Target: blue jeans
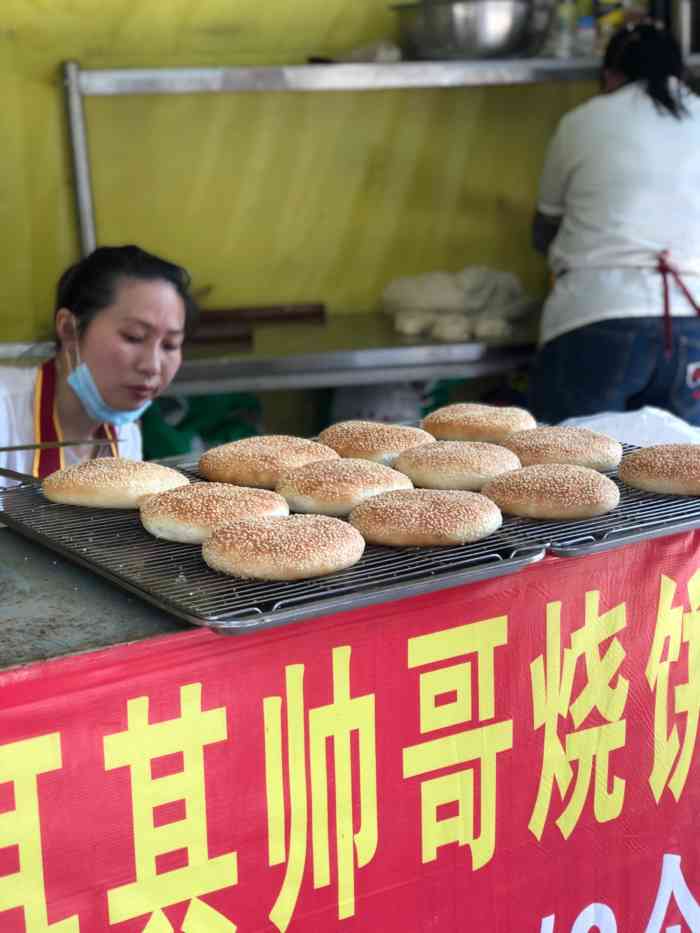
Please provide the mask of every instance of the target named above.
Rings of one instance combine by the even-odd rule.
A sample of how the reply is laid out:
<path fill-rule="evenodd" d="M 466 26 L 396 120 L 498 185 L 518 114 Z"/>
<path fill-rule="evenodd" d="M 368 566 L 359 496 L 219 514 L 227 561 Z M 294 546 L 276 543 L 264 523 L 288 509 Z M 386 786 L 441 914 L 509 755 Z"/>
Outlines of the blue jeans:
<path fill-rule="evenodd" d="M 700 317 L 674 317 L 672 323 L 672 353 L 667 359 L 665 352 L 663 319 L 659 317 L 604 320 L 564 334 L 545 344 L 538 353 L 531 373 L 529 406 L 537 420 L 554 423 L 569 417 L 589 415 L 604 411 L 627 411 L 650 405 L 668 410 L 694 425 L 700 425 Z"/>

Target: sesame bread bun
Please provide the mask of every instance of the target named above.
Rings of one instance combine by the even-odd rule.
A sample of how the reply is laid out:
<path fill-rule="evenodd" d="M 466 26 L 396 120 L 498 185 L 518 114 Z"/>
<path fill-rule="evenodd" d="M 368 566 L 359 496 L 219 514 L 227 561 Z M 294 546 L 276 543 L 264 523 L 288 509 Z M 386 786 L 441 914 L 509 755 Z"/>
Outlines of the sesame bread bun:
<path fill-rule="evenodd" d="M 622 445 L 610 436 L 584 428 L 569 426 L 555 426 L 553 427 L 537 427 L 533 429 L 515 432 L 504 439 L 502 443 L 519 457 L 523 466 L 544 463 L 560 463 L 578 465 L 601 471 L 613 470 L 620 462 L 622 455 Z"/>
<path fill-rule="evenodd" d="M 416 487 L 436 489 L 469 490 L 479 490 L 490 479 L 502 473 L 518 469 L 521 464 L 516 454 L 504 447 L 489 443 L 481 442 L 439 441 L 406 451 L 395 461 L 394 468 L 407 475 Z"/>
<path fill-rule="evenodd" d="M 316 461 L 338 459 L 338 454 L 329 447 L 303 438 L 285 435 L 266 435 L 246 438 L 213 448 L 203 454 L 199 462 L 199 471 L 206 479 L 245 486 L 273 489 L 284 471 Z"/>
<path fill-rule="evenodd" d="M 587 467 L 565 464 L 539 464 L 526 467 L 500 476 L 486 483 L 481 492 L 494 501 L 504 513 L 526 517 L 542 519 L 567 519 L 590 518 L 607 513 L 619 504 L 619 489 L 612 480 L 600 473 Z"/>
<path fill-rule="evenodd" d="M 204 560 L 212 569 L 243 578 L 278 581 L 303 579 L 322 576 L 350 567 L 359 561 L 364 551 L 365 543 L 361 535 L 348 523 L 332 517 L 312 515 L 293 515 L 289 517 L 240 520 L 216 529 L 204 544 L 202 551 Z"/>
<path fill-rule="evenodd" d="M 407 476 L 387 466 L 361 459 L 337 459 L 339 460 L 320 461 L 289 471 L 282 476 L 276 487 L 278 493 L 283 496 L 292 512 L 313 513 L 336 516 L 345 516 L 359 503 L 372 496 L 392 490 L 413 488 L 411 481 Z"/>
<path fill-rule="evenodd" d="M 663 444 L 637 450 L 625 455 L 622 459 L 618 472 L 619 478 L 627 484 L 636 488 L 662 494 L 700 496 L 700 445 L 690 444 Z"/>
<path fill-rule="evenodd" d="M 536 427 L 536 421 L 527 410 L 517 407 L 504 407 L 473 403 L 456 403 L 436 409 L 422 420 L 421 426 L 437 439 L 446 440 L 478 441 L 500 443 L 508 434 Z"/>
<path fill-rule="evenodd" d="M 403 451 L 434 440 L 427 432 L 414 427 L 359 420 L 348 420 L 333 425 L 320 432 L 319 440 L 335 450 L 341 457 L 365 459 L 387 465 L 392 465 L 394 461 Z"/>
<path fill-rule="evenodd" d="M 280 496 L 269 490 L 235 486 L 228 484 L 198 482 L 156 495 L 146 496 L 139 502 L 141 522 L 146 530 L 156 537 L 175 542 L 200 544 L 206 539 L 214 529 L 230 521 L 241 518 L 287 516 L 289 511 L 286 501 Z"/>
<path fill-rule="evenodd" d="M 100 508 L 137 508 L 139 499 L 145 495 L 159 493 L 189 484 L 188 478 L 177 470 L 156 463 L 131 460 L 126 458 L 105 457 L 92 459 L 50 474 L 42 481 L 42 490 L 47 499 L 59 503 Z"/>
<path fill-rule="evenodd" d="M 389 492 L 370 498 L 353 510 L 350 515 L 350 522 L 369 543 L 394 546 L 436 546 L 460 544 L 480 540 L 498 529 L 502 522 L 501 513 L 494 503 L 477 492 L 417 489 L 417 490 Z"/>

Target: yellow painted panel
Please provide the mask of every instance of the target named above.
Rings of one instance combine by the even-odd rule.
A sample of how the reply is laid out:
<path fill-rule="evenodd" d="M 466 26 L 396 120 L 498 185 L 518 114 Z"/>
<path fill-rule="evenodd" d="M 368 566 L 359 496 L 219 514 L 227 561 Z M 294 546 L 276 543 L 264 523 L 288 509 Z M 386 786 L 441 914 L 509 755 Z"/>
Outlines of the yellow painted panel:
<path fill-rule="evenodd" d="M 560 114 L 592 93 L 587 85 L 550 84 L 534 87 L 345 93 L 192 95 L 89 99 L 87 106 L 99 242 L 135 241 L 189 265 L 198 285 L 213 284 L 212 305 L 325 300 L 332 312 L 375 308 L 383 287 L 392 277 L 442 268 L 455 270 L 469 263 L 485 263 L 514 271 L 536 292 L 544 289 L 544 266 L 529 247 L 529 225 L 544 148 Z M 0 17 L 0 79 L 5 116 L 0 125 L 0 219 L 2 340 L 35 339 L 50 329 L 53 290 L 58 273 L 79 255 L 60 72 L 61 61 L 74 58 L 84 67 L 298 63 L 313 54 L 330 55 L 390 34 L 395 22 L 385 2 L 334 0 L 207 0 L 4 0 Z"/>

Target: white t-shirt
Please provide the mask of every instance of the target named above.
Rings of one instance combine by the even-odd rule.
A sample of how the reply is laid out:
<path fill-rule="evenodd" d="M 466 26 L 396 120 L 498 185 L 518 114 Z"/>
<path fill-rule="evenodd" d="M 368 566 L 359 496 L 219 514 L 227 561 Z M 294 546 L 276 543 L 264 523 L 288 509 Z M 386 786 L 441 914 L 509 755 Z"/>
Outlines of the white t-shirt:
<path fill-rule="evenodd" d="M 538 210 L 549 217 L 563 219 L 549 251 L 550 266 L 558 279 L 544 309 L 541 337 L 543 343 L 568 331 L 607 318 L 660 316 L 663 312 L 661 277 L 656 270 L 657 254 L 666 249 L 693 295 L 700 300 L 700 98 L 684 90 L 683 98 L 688 114 L 679 120 L 666 111 L 659 111 L 641 84 L 631 84 L 612 93 L 596 97 L 562 117 L 549 148 L 540 183 Z M 670 277 L 671 314 L 687 316 L 695 313 Z"/>
<path fill-rule="evenodd" d="M 38 369 L 33 367 L 7 366 L 0 368 L 0 447 L 35 443 L 34 430 L 34 392 Z M 136 422 L 118 429 L 120 456 L 138 460 L 142 460 L 142 443 L 140 430 Z M 31 475 L 35 451 L 0 452 L 0 466 Z M 88 449 L 66 447 L 64 451 L 64 461 L 67 466 L 87 460 L 92 452 Z M 0 486 L 16 485 L 13 480 L 0 476 Z"/>

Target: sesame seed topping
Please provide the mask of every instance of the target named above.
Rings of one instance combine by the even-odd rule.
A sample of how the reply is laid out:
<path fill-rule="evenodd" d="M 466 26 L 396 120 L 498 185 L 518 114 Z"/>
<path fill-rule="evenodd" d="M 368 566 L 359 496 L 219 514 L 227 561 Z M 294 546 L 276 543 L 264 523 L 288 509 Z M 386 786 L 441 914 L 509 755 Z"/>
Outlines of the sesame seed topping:
<path fill-rule="evenodd" d="M 637 450 L 624 456 L 619 468 L 618 475 L 628 485 L 661 494 L 700 496 L 700 445 L 688 444 L 663 444 Z"/>
<path fill-rule="evenodd" d="M 624 475 L 633 470 L 637 472 L 666 479 L 689 479 L 700 480 L 700 445 L 688 444 L 663 444 L 640 449 L 625 455 L 620 468 L 620 475 L 624 480 Z"/>
<path fill-rule="evenodd" d="M 200 473 L 208 479 L 250 486 L 267 486 L 274 487 L 282 471 L 319 460 L 338 459 L 338 454 L 328 446 L 302 438 L 285 435 L 267 435 L 247 438 L 213 448 L 202 455 L 199 462 Z"/>
<path fill-rule="evenodd" d="M 512 406 L 495 406 L 478 403 L 455 403 L 437 409 L 425 417 L 422 422 L 422 426 L 429 430 L 434 427 L 459 425 L 481 427 L 495 427 L 512 431 L 523 429 L 534 428 L 536 423 L 531 414 L 524 409 Z"/>
<path fill-rule="evenodd" d="M 548 463 L 528 466 L 492 479 L 482 489 L 483 494 L 493 499 L 506 512 L 523 503 L 530 505 L 560 506 L 571 512 L 582 507 L 604 505 L 614 508 L 619 500 L 619 490 L 613 481 L 597 471 L 577 465 Z"/>
<path fill-rule="evenodd" d="M 486 442 L 471 441 L 438 441 L 404 452 L 397 462 L 397 468 L 406 467 L 464 470 L 466 469 L 479 471 L 489 469 L 498 471 L 517 469 L 520 465 L 519 459 L 512 451 L 498 445 Z"/>
<path fill-rule="evenodd" d="M 216 569 L 242 576 L 270 579 L 295 579 L 326 574 L 351 565 L 359 560 L 364 550 L 364 540 L 358 531 L 347 523 L 335 518 L 316 515 L 293 515 L 289 517 L 242 520 L 230 523 L 215 530 L 203 546 L 203 555 L 206 561 Z"/>
<path fill-rule="evenodd" d="M 479 526 L 483 523 L 489 524 L 499 517 L 498 508 L 488 499 L 478 493 L 458 490 L 435 490 L 422 489 L 416 490 L 386 492 L 371 498 L 356 507 L 351 514 L 351 522 L 361 529 L 399 529 L 409 531 L 418 531 L 446 537 L 458 534 L 465 524 Z"/>
<path fill-rule="evenodd" d="M 419 428 L 414 427 L 359 420 L 349 420 L 335 424 L 320 432 L 319 437 L 321 441 L 334 449 L 343 456 L 349 457 L 383 453 L 399 453 L 407 449 L 432 441 L 431 435 Z"/>
<path fill-rule="evenodd" d="M 523 459 L 527 457 L 530 463 L 534 462 L 531 457 L 543 457 L 558 463 L 554 458 L 569 458 L 606 459 L 610 461 L 610 469 L 618 463 L 622 454 L 622 446 L 617 440 L 607 435 L 584 428 L 569 426 L 549 426 L 514 432 L 504 439 L 503 443 Z"/>
<path fill-rule="evenodd" d="M 153 484 L 160 488 L 164 485 L 184 485 L 190 483 L 185 475 L 174 469 L 157 463 L 131 460 L 127 458 L 104 457 L 89 460 L 55 472 L 44 479 L 42 485 L 45 491 L 77 490 L 81 489 L 102 490 L 110 490 L 118 486 L 128 486 L 131 492 L 145 494 L 153 491 Z"/>
<path fill-rule="evenodd" d="M 173 490 L 147 497 L 139 503 L 142 517 L 147 518 L 172 519 L 201 527 L 208 528 L 225 521 L 237 518 L 285 514 L 289 510 L 283 497 L 269 490 L 235 486 L 228 484 L 199 482 Z"/>
<path fill-rule="evenodd" d="M 337 454 L 326 446 L 309 440 L 293 436 L 281 435 L 263 435 L 234 441 L 211 449 L 202 455 L 202 460 L 215 465 L 225 465 L 228 461 L 237 459 L 257 461 L 266 465 L 293 465 L 295 461 L 308 462 L 311 456 L 326 459 L 336 458 Z"/>
<path fill-rule="evenodd" d="M 280 478 L 276 489 L 284 494 L 294 493 L 306 496 L 319 496 L 326 500 L 336 500 L 349 495 L 353 495 L 368 489 L 379 491 L 397 488 L 411 488 L 411 481 L 398 471 L 378 463 L 360 459 L 339 459 L 328 461 L 319 461 L 285 472 Z"/>

